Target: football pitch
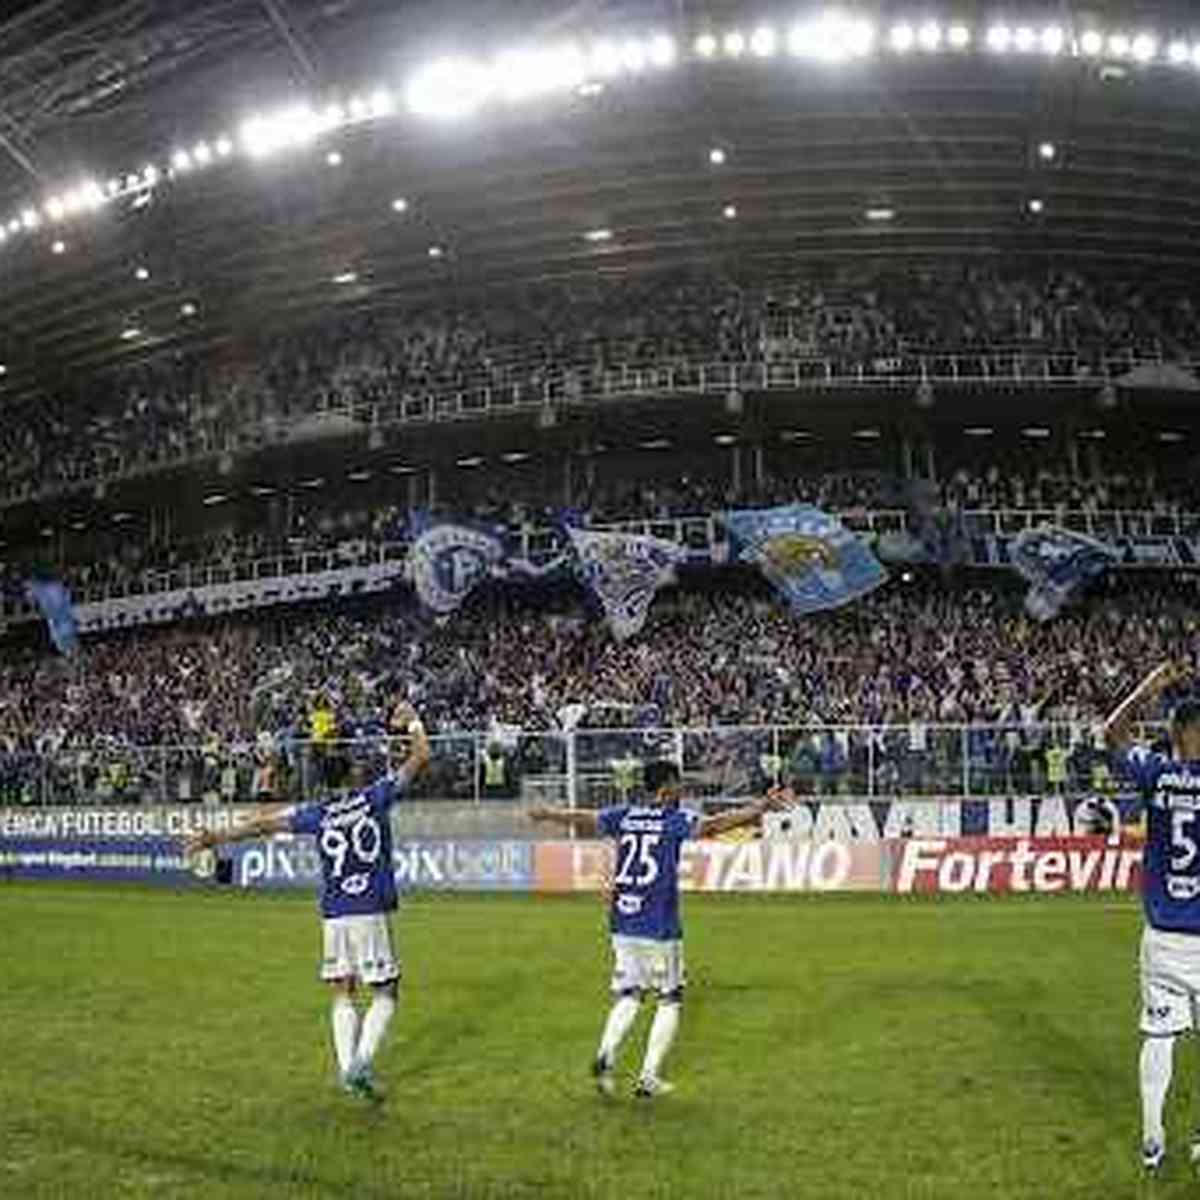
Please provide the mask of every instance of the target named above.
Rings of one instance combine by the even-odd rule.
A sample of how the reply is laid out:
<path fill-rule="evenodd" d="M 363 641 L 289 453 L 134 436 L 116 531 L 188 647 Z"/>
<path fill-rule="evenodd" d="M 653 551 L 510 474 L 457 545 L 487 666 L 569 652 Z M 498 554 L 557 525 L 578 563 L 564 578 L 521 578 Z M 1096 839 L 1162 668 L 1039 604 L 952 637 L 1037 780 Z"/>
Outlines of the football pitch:
<path fill-rule="evenodd" d="M 648 1012 L 625 1050 L 619 1099 L 595 1095 L 587 1071 L 607 1004 L 607 951 L 598 899 L 428 895 L 406 901 L 396 924 L 407 974 L 401 1007 L 377 1066 L 389 1099 L 373 1110 L 334 1089 L 325 992 L 315 981 L 318 922 L 311 897 L 0 884 L 4 979 L 0 994 L 0 1197 L 437 1197 L 924 1198 L 1025 1197 L 1045 1200 L 1193 1196 L 1199 1186 L 1185 1161 L 1197 1063 L 1190 1043 L 1181 1047 L 1168 1121 L 1170 1159 L 1159 1181 L 1144 1183 L 1136 1159 L 1138 1133 L 1135 947 L 1141 921 L 1134 901 L 1065 898 L 924 900 L 848 897 L 687 896 L 685 904 L 689 986 L 682 1029 L 666 1072 L 679 1091 L 647 1105 L 627 1094 Z"/>

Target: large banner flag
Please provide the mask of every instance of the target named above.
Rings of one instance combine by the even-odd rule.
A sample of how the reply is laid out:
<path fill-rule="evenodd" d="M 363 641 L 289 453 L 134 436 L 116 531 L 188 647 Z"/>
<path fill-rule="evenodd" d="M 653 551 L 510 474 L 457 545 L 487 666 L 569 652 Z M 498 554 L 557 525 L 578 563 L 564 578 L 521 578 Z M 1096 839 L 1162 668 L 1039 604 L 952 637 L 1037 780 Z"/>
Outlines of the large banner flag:
<path fill-rule="evenodd" d="M 27 581 L 27 594 L 36 605 L 46 621 L 51 640 L 62 655 L 71 656 L 79 649 L 78 627 L 71 595 L 68 589 L 59 581 L 46 578 L 36 578 Z"/>
<path fill-rule="evenodd" d="M 1085 588 L 1088 583 L 1118 561 L 1119 555 L 1113 548 L 1085 535 L 1055 526 L 1043 526 L 1021 532 L 1010 547 L 1010 558 L 1016 568 L 1031 584 L 1025 603 L 1026 612 L 1037 621 L 1051 620 Z"/>
<path fill-rule="evenodd" d="M 653 536 L 568 528 L 568 533 L 577 555 L 579 576 L 603 610 L 612 632 L 618 640 L 625 640 L 643 629 L 651 603 L 659 589 L 675 580 L 675 566 L 687 557 L 686 549 L 676 544 Z"/>
<path fill-rule="evenodd" d="M 795 504 L 764 510 L 745 510 L 724 513 L 722 519 L 734 540 L 739 560 L 756 564 L 798 615 L 843 606 L 873 591 L 885 581 L 888 575 L 868 546 L 835 517 L 814 507 Z"/>
<path fill-rule="evenodd" d="M 409 551 L 407 572 L 422 603 L 440 618 L 454 612 L 479 583 L 504 571 L 505 549 L 501 536 L 486 527 L 465 522 L 434 522 L 423 516 L 420 521 L 420 530 Z"/>

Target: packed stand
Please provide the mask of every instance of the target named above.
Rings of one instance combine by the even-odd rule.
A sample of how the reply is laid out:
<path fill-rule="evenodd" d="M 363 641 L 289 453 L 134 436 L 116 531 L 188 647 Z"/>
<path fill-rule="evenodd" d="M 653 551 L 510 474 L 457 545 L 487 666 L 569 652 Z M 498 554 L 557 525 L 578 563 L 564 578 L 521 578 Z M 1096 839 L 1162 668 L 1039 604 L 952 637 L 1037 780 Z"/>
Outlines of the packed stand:
<path fill-rule="evenodd" d="M 1200 344 L 1200 315 L 1189 291 L 1164 280 L 1109 280 L 1061 270 L 1013 275 L 974 266 L 954 272 L 813 267 L 804 273 L 767 281 L 717 273 L 660 273 L 644 278 L 525 288 L 449 311 L 429 308 L 337 316 L 309 328 L 249 343 L 230 358 L 213 364 L 195 356 L 172 354 L 55 397 L 37 397 L 0 431 L 0 476 L 9 499 L 146 468 L 154 463 L 211 454 L 285 437 L 310 421 L 341 412 L 355 422 L 372 420 L 381 406 L 438 394 L 488 389 L 497 397 L 556 381 L 567 400 L 595 385 L 598 372 L 722 363 L 757 363 L 821 356 L 886 372 L 915 354 L 1054 352 L 1082 356 L 1078 370 L 1086 377 L 1108 356 L 1143 356 L 1186 361 Z"/>

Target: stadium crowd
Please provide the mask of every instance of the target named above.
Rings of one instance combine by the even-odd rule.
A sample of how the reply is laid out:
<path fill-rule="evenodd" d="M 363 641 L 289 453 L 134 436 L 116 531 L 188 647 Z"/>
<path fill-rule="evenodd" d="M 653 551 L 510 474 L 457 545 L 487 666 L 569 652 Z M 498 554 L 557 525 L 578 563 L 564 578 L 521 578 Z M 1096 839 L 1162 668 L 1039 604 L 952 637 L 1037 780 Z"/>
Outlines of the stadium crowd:
<path fill-rule="evenodd" d="M 15 548 L 0 564 L 17 581 L 35 564 L 54 567 L 81 599 L 136 585 L 143 577 L 184 568 L 235 570 L 238 565 L 264 558 L 327 554 L 339 565 L 358 562 L 380 544 L 407 539 L 412 515 L 396 502 L 365 506 L 343 492 L 322 501 L 309 498 L 289 519 L 273 528 L 258 520 L 246 531 L 218 523 L 201 535 L 164 537 L 129 537 L 122 529 L 88 531 L 69 565 L 44 562 L 42 546 Z M 434 506 L 434 516 L 471 518 L 514 528 L 556 525 L 566 508 L 578 523 L 589 525 L 707 516 L 729 508 L 805 502 L 836 512 L 876 511 L 913 512 L 914 486 L 890 473 L 832 470 L 769 477 L 737 487 L 717 476 L 663 474 L 661 479 L 581 488 L 567 505 L 548 504 L 536 488 L 497 487 L 462 503 Z M 1191 475 L 1166 480 L 1149 471 L 1123 470 L 1091 479 L 1003 460 L 954 468 L 934 485 L 918 484 L 925 503 L 947 511 L 1033 510 L 1042 513 L 1145 513 L 1172 516 L 1200 514 L 1200 481 Z M 991 532 L 985 521 L 968 520 L 967 532 Z M 1181 526 L 1187 536 L 1200 532 L 1200 517 Z"/>
<path fill-rule="evenodd" d="M 460 307 L 335 316 L 309 328 L 262 338 L 217 363 L 183 353 L 160 357 L 97 383 L 29 401 L 0 431 L 0 479 L 10 500 L 44 488 L 128 472 L 152 463 L 217 452 L 269 437 L 317 414 L 356 409 L 369 422 L 373 406 L 434 394 L 488 388 L 496 392 L 560 381 L 567 396 L 587 386 L 588 373 L 618 368 L 772 362 L 820 355 L 886 372 L 907 356 L 929 353 L 1059 353 L 1077 356 L 1075 369 L 1088 376 L 1104 358 L 1143 356 L 1185 361 L 1200 345 L 1200 312 L 1189 290 L 1163 279 L 1090 278 L 1069 270 L 1006 273 L 974 265 L 955 273 L 815 268 L 770 281 L 699 272 L 532 288 Z"/>
<path fill-rule="evenodd" d="M 620 645 L 563 590 L 534 605 L 499 590 L 478 596 L 445 626 L 433 625 L 395 602 L 319 607 L 297 613 L 128 633 L 95 640 L 74 661 L 9 650 L 0 666 L 0 754 L 10 767 L 32 753 L 67 767 L 99 763 L 132 747 L 189 747 L 198 762 L 232 750 L 251 755 L 255 746 L 294 747 L 318 737 L 358 737 L 383 733 L 382 717 L 390 698 L 401 692 L 420 708 L 436 735 L 473 731 L 510 760 L 514 773 L 562 755 L 560 732 L 568 728 L 680 726 L 699 731 L 776 724 L 788 727 L 795 755 L 812 754 L 810 774 L 841 776 L 865 753 L 869 738 L 823 727 L 896 726 L 879 746 L 919 747 L 933 770 L 939 725 L 992 727 L 970 743 L 982 769 L 998 769 L 1003 755 L 1049 750 L 1038 721 L 1055 723 L 1063 750 L 1086 757 L 1098 750 L 1096 723 L 1152 662 L 1186 653 L 1200 663 L 1200 592 L 1190 584 L 1117 580 L 1102 584 L 1083 607 L 1045 626 L 1024 617 L 1016 587 L 949 587 L 934 580 L 895 583 L 849 608 L 796 621 L 755 581 L 682 588 L 660 596 L 644 635 Z M 705 769 L 718 769 L 724 752 L 717 742 L 698 756 Z M 473 747 L 469 740 L 459 766 L 469 787 Z M 959 757 L 959 732 L 945 746 L 944 766 Z M 523 742 L 516 730 L 542 735 Z"/>

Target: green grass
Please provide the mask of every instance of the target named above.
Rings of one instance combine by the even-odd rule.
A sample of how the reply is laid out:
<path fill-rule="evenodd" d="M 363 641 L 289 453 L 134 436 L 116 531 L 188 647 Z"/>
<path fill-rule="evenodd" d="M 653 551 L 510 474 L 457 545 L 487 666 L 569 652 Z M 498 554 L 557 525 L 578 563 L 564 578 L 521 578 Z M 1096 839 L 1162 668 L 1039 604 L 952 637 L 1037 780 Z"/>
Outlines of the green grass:
<path fill-rule="evenodd" d="M 403 1003 L 378 1066 L 390 1098 L 383 1110 L 366 1110 L 333 1089 L 325 994 L 314 979 L 318 924 L 309 898 L 0 884 L 0 1197 L 440 1197 L 923 1198 L 1026 1197 L 1047 1200 L 1192 1196 L 1198 1187 L 1181 1157 L 1196 1066 L 1191 1046 L 1180 1053 L 1168 1127 L 1175 1152 L 1161 1181 L 1145 1185 L 1134 1162 L 1138 1136 L 1135 948 L 1140 920 L 1133 903 L 1069 899 L 924 901 L 877 898 L 688 897 L 686 904 L 690 985 L 683 1026 L 668 1072 L 679 1092 L 650 1106 L 596 1097 L 586 1073 L 607 1003 L 607 952 L 596 900 L 433 896 L 408 902 L 397 923 L 407 974 Z"/>

